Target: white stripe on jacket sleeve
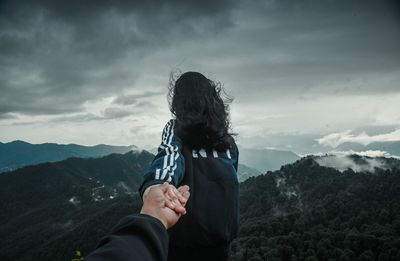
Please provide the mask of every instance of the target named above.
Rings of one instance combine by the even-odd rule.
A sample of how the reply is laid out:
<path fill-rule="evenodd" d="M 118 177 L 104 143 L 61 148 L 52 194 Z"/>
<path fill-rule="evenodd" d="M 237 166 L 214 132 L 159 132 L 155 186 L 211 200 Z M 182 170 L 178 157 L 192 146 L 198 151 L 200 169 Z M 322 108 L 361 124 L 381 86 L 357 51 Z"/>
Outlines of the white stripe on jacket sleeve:
<path fill-rule="evenodd" d="M 164 180 L 166 179 L 167 183 L 172 181 L 172 177 L 175 173 L 177 166 L 177 160 L 179 157 L 179 149 L 177 145 L 173 145 L 172 142 L 174 135 L 175 120 L 170 120 L 167 125 L 164 129 L 166 133 L 163 133 L 163 137 L 161 145 L 159 146 L 159 150 L 165 150 L 165 154 L 163 159 L 162 174 L 158 173 L 154 178 Z"/>

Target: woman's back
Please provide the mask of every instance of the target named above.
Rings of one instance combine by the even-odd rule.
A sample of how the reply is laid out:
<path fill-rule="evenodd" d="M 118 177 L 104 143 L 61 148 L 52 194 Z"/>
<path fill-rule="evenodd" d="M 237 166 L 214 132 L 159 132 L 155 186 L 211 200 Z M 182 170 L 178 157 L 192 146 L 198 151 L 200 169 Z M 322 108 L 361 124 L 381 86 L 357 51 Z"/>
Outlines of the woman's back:
<path fill-rule="evenodd" d="M 170 82 L 169 98 L 170 111 L 175 117 L 167 123 L 163 130 L 162 141 L 157 154 L 148 170 L 144 175 L 144 181 L 139 190 L 141 196 L 146 193 L 147 188 L 153 185 L 168 182 L 176 186 L 186 185 L 190 186 L 191 196 L 186 205 L 187 214 L 170 230 L 170 260 L 195 260 L 202 255 L 202 260 L 222 260 L 226 259 L 229 244 L 237 234 L 239 209 L 237 170 L 239 152 L 230 131 L 229 108 L 230 99 L 225 100 L 221 97 L 223 90 L 221 86 L 197 72 L 188 72 L 183 74 L 175 81 Z"/>
<path fill-rule="evenodd" d="M 232 147 L 224 152 L 219 152 L 215 150 L 193 149 L 183 144 L 182 154 L 185 161 L 185 173 L 181 184 L 189 185 L 191 189 L 191 196 L 186 206 L 187 213 L 174 227 L 169 230 L 170 238 L 170 256 L 169 260 L 192 260 L 197 257 L 208 258 L 202 260 L 222 260 L 224 255 L 227 259 L 227 254 L 229 243 L 236 237 L 238 228 L 239 216 L 239 191 L 237 175 L 238 154 L 237 145 L 233 142 Z"/>

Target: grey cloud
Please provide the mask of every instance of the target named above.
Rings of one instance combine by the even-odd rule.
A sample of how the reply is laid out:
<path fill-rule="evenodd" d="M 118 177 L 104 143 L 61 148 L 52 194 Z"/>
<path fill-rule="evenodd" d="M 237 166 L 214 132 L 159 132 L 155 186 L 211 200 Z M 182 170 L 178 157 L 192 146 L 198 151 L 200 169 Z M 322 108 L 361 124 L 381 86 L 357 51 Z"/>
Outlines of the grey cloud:
<path fill-rule="evenodd" d="M 58 116 L 51 119 L 46 122 L 52 123 L 69 122 L 85 122 L 97 120 L 104 120 L 105 118 L 101 116 L 91 113 L 78 113 L 80 114 L 68 115 Z"/>
<path fill-rule="evenodd" d="M 142 58 L 160 48 L 167 47 L 174 43 L 179 43 L 180 39 L 188 40 L 218 32 L 230 26 L 230 10 L 234 5 L 228 1 L 209 1 L 203 2 L 189 1 L 85 1 L 85 4 L 72 1 L 7 1 L 0 5 L 0 86 L 2 94 L 0 98 L 0 113 L 17 112 L 28 114 L 57 114 L 65 112 L 79 112 L 84 101 L 118 93 L 134 83 L 140 71 L 140 62 Z"/>
<path fill-rule="evenodd" d="M 362 157 L 356 160 L 349 155 L 332 154 L 316 158 L 317 163 L 322 166 L 334 168 L 342 172 L 348 169 L 351 169 L 356 172 L 366 172 L 375 173 L 376 168 L 385 169 L 390 169 L 390 166 L 383 161 L 383 160 L 379 158 L 369 157 Z"/>
<path fill-rule="evenodd" d="M 0 5 L 0 119 L 20 114 L 31 115 L 52 114 L 50 121 L 55 122 L 93 121 L 149 114 L 163 115 L 167 110 L 152 102 L 152 98 L 160 100 L 161 90 L 167 83 L 169 70 L 177 64 L 183 70 L 199 70 L 222 82 L 236 99 L 233 105 L 240 110 L 246 106 L 258 108 L 255 113 L 267 113 L 267 108 L 285 111 L 284 105 L 292 108 L 290 101 L 298 102 L 305 106 L 313 100 L 335 96 L 370 96 L 371 104 L 385 95 L 400 92 L 400 57 L 399 4 L 395 1 L 356 1 L 352 0 L 312 1 L 223 1 L 85 1 L 84 5 L 74 1 L 2 1 Z M 267 130 L 265 137 L 241 137 L 248 146 L 274 147 L 294 151 L 301 154 L 329 150 L 315 140 L 326 135 L 321 129 L 312 134 L 286 135 L 275 123 L 285 123 L 286 119 L 261 122 L 253 127 Z M 116 97 L 110 108 L 102 108 L 96 115 L 85 112 L 84 102 L 96 104 L 102 97 Z M 371 121 L 358 121 L 356 117 L 373 105 L 366 103 L 359 113 L 340 116 L 358 124 L 371 124 Z M 314 117 L 311 107 L 309 115 L 299 115 L 296 130 L 304 130 L 307 121 Z M 338 120 L 327 114 L 326 118 L 332 126 L 338 126 Z M 315 113 L 322 113 L 323 107 L 315 104 Z M 370 136 L 383 132 L 371 130 Z M 343 108 L 339 98 L 336 106 Z M 330 132 L 344 130 L 342 126 Z M 285 110 L 289 117 L 293 111 Z M 135 95 L 121 95 L 125 93 L 135 93 Z M 344 110 L 337 110 L 336 116 Z M 382 122 L 396 122 L 390 119 Z M 354 130 L 355 134 L 363 132 Z"/>
<path fill-rule="evenodd" d="M 352 131 L 354 134 L 358 135 L 364 132 L 369 135 L 372 136 L 379 135 L 381 134 L 394 132 L 395 130 L 400 128 L 400 125 L 368 125 L 366 126 L 361 126 L 357 128 Z"/>
<path fill-rule="evenodd" d="M 123 95 L 116 98 L 113 102 L 113 103 L 123 105 L 133 105 L 138 103 L 144 98 L 149 98 L 155 96 L 161 95 L 165 95 L 165 92 L 155 92 L 147 91 L 145 92 L 140 94 L 130 95 Z"/>
<path fill-rule="evenodd" d="M 392 92 L 400 92 L 398 85 L 400 78 L 400 53 L 397 47 L 400 43 L 400 35 L 399 4 L 393 1 L 261 1 L 268 4 L 245 5 L 238 18 L 246 22 L 233 33 L 231 41 L 227 46 L 221 45 L 223 58 L 216 56 L 216 60 L 232 59 L 232 63 L 227 63 L 226 69 L 222 68 L 224 75 L 224 81 L 229 81 L 235 86 L 238 95 L 247 100 L 258 99 L 274 99 L 278 97 L 310 94 L 327 95 L 343 95 L 378 94 Z"/>
<path fill-rule="evenodd" d="M 104 118 L 113 119 L 118 118 L 122 118 L 133 115 L 132 114 L 132 111 L 115 107 L 112 107 L 105 109 L 103 115 L 104 113 Z"/>
<path fill-rule="evenodd" d="M 109 107 L 104 109 L 100 114 L 86 113 L 80 113 L 71 115 L 67 115 L 57 116 L 50 119 L 49 122 L 84 122 L 91 121 L 106 120 L 119 119 L 127 117 L 136 115 L 142 111 L 146 107 L 150 107 L 151 103 L 145 101 L 137 103 L 135 107 Z"/>
<path fill-rule="evenodd" d="M 17 115 L 8 113 L 5 114 L 1 114 L 0 112 L 0 120 L 4 120 L 5 118 L 5 120 L 10 119 L 16 119 L 18 118 Z"/>
<path fill-rule="evenodd" d="M 127 117 L 132 115 L 132 111 L 126 109 L 114 107 L 111 107 L 107 108 L 99 115 L 91 113 L 81 113 L 72 115 L 68 115 L 58 116 L 53 118 L 48 121 L 50 122 L 84 122 L 91 121 L 104 120 L 117 119 Z"/>
<path fill-rule="evenodd" d="M 265 134 L 261 136 L 243 137 L 239 134 L 238 139 L 240 144 L 246 147 L 256 148 L 260 149 L 265 148 L 274 148 L 280 150 L 286 150 L 294 152 L 300 155 L 315 154 L 328 153 L 332 153 L 333 148 L 323 143 L 318 142 L 319 140 L 323 141 L 332 134 L 328 132 L 326 133 L 315 134 L 309 133 L 275 133 Z M 394 135 L 400 127 L 399 125 L 379 125 L 375 126 L 369 125 L 361 126 L 350 132 L 356 137 L 362 135 L 363 133 L 367 135 L 366 139 L 380 137 L 381 141 L 388 140 L 388 135 Z M 346 143 L 342 146 L 340 146 L 335 150 L 354 150 L 350 153 L 355 154 L 365 151 L 370 151 L 387 150 L 393 155 L 398 155 L 398 150 L 396 145 L 396 140 L 392 136 L 392 142 L 389 141 L 380 145 L 379 142 L 373 146 L 365 146 L 356 142 Z M 392 149 L 388 148 L 391 146 L 395 147 Z"/>

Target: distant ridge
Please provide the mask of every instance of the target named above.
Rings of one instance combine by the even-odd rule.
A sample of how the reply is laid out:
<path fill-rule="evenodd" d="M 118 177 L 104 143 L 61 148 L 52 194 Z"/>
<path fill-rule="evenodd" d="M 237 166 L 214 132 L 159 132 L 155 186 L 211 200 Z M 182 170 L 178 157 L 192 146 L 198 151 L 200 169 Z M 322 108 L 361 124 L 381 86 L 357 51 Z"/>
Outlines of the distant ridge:
<path fill-rule="evenodd" d="M 265 173 L 266 171 L 270 171 L 277 170 L 283 165 L 295 162 L 296 160 L 300 159 L 300 156 L 290 151 L 271 149 L 260 149 L 246 148 L 239 145 L 239 162 L 256 169 L 261 172 Z"/>
<path fill-rule="evenodd" d="M 300 156 L 293 152 L 284 150 L 272 149 L 264 148 L 266 149 L 259 149 L 249 148 L 238 146 L 239 150 L 239 165 L 243 165 L 239 167 L 239 180 L 243 181 L 251 176 L 256 176 L 267 171 L 277 170 L 283 165 L 295 162 L 296 160 L 300 159 Z M 157 154 L 157 146 L 146 150 L 154 154 Z"/>
<path fill-rule="evenodd" d="M 101 144 L 93 146 L 86 146 L 74 144 L 61 144 L 53 143 L 33 144 L 19 140 L 8 142 L 9 143 L 0 143 L 0 172 L 11 171 L 24 166 L 37 164 L 45 162 L 52 162 L 64 160 L 70 157 L 78 157 L 82 158 L 95 157 L 93 158 L 100 157 L 113 153 L 126 153 L 132 150 L 137 150 L 136 145 L 126 146 L 114 146 Z"/>

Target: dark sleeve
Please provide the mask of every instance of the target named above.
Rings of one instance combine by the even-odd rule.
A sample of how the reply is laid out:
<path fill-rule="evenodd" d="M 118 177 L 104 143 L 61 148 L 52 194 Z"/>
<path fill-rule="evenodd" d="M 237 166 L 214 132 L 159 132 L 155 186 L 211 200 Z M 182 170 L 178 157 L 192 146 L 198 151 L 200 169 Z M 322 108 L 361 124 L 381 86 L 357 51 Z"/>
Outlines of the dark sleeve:
<path fill-rule="evenodd" d="M 116 227 L 112 230 L 111 234 L 102 239 L 95 250 L 87 257 L 86 256 L 85 261 L 129 261 L 133 260 L 142 261 L 158 261 L 167 260 L 169 239 L 167 231 L 161 222 L 157 219 L 151 216 L 143 214 L 138 214 L 134 215 L 130 215 L 122 219 Z"/>
<path fill-rule="evenodd" d="M 237 146 L 235 142 L 234 141 L 232 148 L 233 152 L 232 155 L 232 159 L 234 167 L 237 173 L 238 168 L 239 156 L 239 151 Z"/>
<path fill-rule="evenodd" d="M 180 138 L 176 135 L 174 131 L 175 125 L 175 120 L 171 119 L 165 126 L 163 130 L 161 142 L 160 146 L 158 148 L 158 152 L 151 164 L 143 176 L 144 180 L 142 184 L 139 189 L 140 196 L 143 198 L 143 193 L 149 186 L 157 184 L 163 184 L 164 182 L 168 182 L 176 187 L 179 185 L 183 178 L 185 170 L 185 161 L 182 154 L 182 142 Z"/>

